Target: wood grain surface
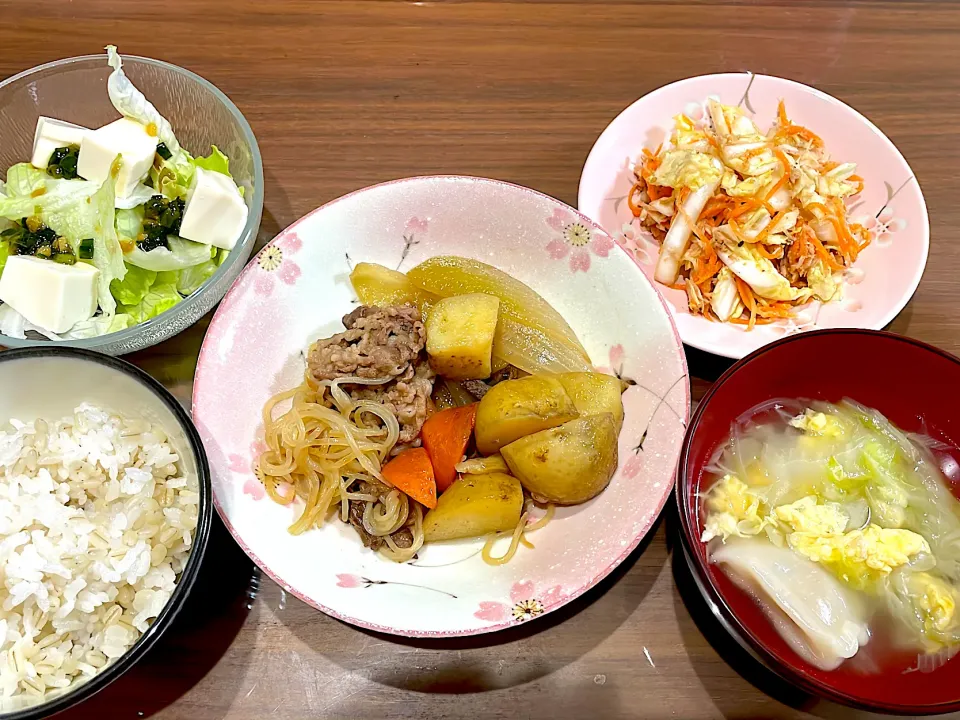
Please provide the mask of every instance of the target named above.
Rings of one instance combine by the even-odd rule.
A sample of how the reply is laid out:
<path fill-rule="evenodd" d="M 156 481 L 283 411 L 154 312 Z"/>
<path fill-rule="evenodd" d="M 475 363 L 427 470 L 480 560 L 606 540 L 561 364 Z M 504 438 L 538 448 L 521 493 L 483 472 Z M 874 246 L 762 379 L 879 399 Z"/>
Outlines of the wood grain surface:
<path fill-rule="evenodd" d="M 187 67 L 223 89 L 247 116 L 260 142 L 267 185 L 261 242 L 316 206 L 365 185 L 405 176 L 438 173 L 483 175 L 528 185 L 575 205 L 580 169 L 596 136 L 622 108 L 659 85 L 701 73 L 747 70 L 784 76 L 821 88 L 865 113 L 898 145 L 918 176 L 931 213 L 932 248 L 926 274 L 914 299 L 890 328 L 960 354 L 960 2 L 628 2 L 422 2 L 279 0 L 262 1 L 168 0 L 162 4 L 116 0 L 34 0 L 0 5 L 0 77 L 58 57 L 98 52 L 109 41 L 127 53 L 157 57 Z M 679 553 L 673 552 L 674 516 L 669 509 L 648 542 L 598 588 L 568 607 L 538 622 L 485 638 L 431 642 L 396 640 L 347 627 L 301 604 L 258 573 L 217 521 L 200 582 L 180 619 L 147 658 L 121 680 L 63 718 L 610 718 L 728 718 L 863 717 L 851 711 L 805 697 L 765 674 L 720 633 L 690 583 Z M 133 359 L 189 404 L 193 371 L 207 321 Z M 690 350 L 696 398 L 728 363 Z"/>

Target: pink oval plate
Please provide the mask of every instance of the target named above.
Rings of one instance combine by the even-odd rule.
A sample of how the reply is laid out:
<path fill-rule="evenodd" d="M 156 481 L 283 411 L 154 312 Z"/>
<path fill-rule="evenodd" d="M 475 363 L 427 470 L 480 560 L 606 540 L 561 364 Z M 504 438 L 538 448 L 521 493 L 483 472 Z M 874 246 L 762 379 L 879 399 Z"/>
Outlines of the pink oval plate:
<path fill-rule="evenodd" d="M 663 302 L 632 258 L 595 224 L 562 203 L 532 190 L 497 181 L 462 177 L 425 177 L 395 181 L 355 192 L 315 210 L 286 229 L 251 262 L 221 304 L 205 337 L 195 379 L 193 414 L 209 456 L 216 506 L 227 527 L 251 558 L 288 592 L 334 617 L 372 630 L 410 636 L 472 635 L 505 628 L 556 609 L 590 589 L 624 560 L 649 531 L 669 495 L 689 410 L 689 387 L 682 345 Z M 397 565 L 365 549 L 353 529 L 336 520 L 295 538 L 286 531 L 297 511 L 271 502 L 251 469 L 260 445 L 261 408 L 270 395 L 300 383 L 304 367 L 303 350 L 313 340 L 342 330 L 340 320 L 357 302 L 347 277 L 354 263 L 368 260 L 404 270 L 439 254 L 461 255 L 490 263 L 530 285 L 551 303 L 575 329 L 596 364 L 636 382 L 624 395 L 626 418 L 619 445 L 620 465 L 609 487 L 591 503 L 559 510 L 554 521 L 531 536 L 536 549 L 522 549 L 510 563 L 496 568 L 482 562 L 479 540 L 427 546 L 413 563 Z"/>
<path fill-rule="evenodd" d="M 744 107 L 764 132 L 775 119 L 778 101 L 784 99 L 790 119 L 819 134 L 835 160 L 856 162 L 865 190 L 848 204 L 851 218 L 874 231 L 874 241 L 846 273 L 842 300 L 824 304 L 814 303 L 799 311 L 795 318 L 748 331 L 741 326 L 711 322 L 689 313 L 685 292 L 658 286 L 666 299 L 684 343 L 718 355 L 738 359 L 780 337 L 811 329 L 847 327 L 882 330 L 901 311 L 917 288 L 925 266 L 929 247 L 929 222 L 921 189 L 905 159 L 887 137 L 861 114 L 840 101 L 813 88 L 781 78 L 747 73 L 731 73 L 693 77 L 659 88 L 632 104 L 612 121 L 597 140 L 584 165 L 579 186 L 578 204 L 580 211 L 600 224 L 637 259 L 652 282 L 658 250 L 657 242 L 636 223 L 624 198 L 633 183 L 633 163 L 644 147 L 654 149 L 670 135 L 674 116 L 684 113 L 698 121 L 704 117 L 707 98 Z"/>

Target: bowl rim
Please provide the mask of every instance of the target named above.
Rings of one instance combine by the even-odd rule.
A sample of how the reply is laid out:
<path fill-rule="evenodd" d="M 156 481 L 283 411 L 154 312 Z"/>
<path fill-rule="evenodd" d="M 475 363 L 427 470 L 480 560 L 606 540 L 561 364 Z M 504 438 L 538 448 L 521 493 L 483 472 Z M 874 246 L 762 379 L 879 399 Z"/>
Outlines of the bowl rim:
<path fill-rule="evenodd" d="M 689 455 L 692 441 L 713 397 L 722 385 L 734 375 L 746 370 L 755 359 L 772 350 L 812 337 L 847 335 L 877 337 L 913 346 L 922 351 L 931 352 L 960 366 L 960 358 L 940 348 L 920 340 L 886 331 L 855 328 L 828 328 L 808 331 L 780 339 L 759 348 L 735 363 L 721 375 L 700 400 L 691 418 L 682 444 L 676 482 L 675 499 L 680 521 L 680 539 L 695 581 L 713 614 L 727 632 L 757 660 L 783 680 L 812 695 L 822 697 L 853 708 L 888 714 L 905 713 L 916 715 L 932 715 L 960 711 L 960 690 L 956 701 L 927 705 L 879 703 L 863 697 L 851 695 L 808 677 L 781 662 L 759 641 L 741 621 L 714 584 L 701 558 L 693 549 L 694 543 L 699 543 L 699 536 L 685 510 L 692 488 L 690 480 Z"/>
<path fill-rule="evenodd" d="M 921 227 L 920 239 L 924 255 L 910 283 L 909 291 L 885 313 L 881 322 L 877 321 L 872 328 L 852 328 L 878 331 L 894 320 L 916 293 L 929 260 L 930 244 L 930 224 L 928 207 L 919 178 L 903 154 L 892 140 L 871 120 L 851 105 L 813 86 L 781 76 L 764 73 L 756 73 L 748 71 L 736 72 L 709 73 L 684 77 L 659 86 L 631 102 L 609 121 L 592 145 L 581 169 L 577 193 L 577 207 L 581 213 L 586 214 L 583 199 L 587 185 L 585 181 L 588 166 L 604 167 L 600 160 L 598 148 L 603 138 L 625 114 L 644 102 L 648 102 L 657 95 L 677 86 L 712 79 L 724 79 L 750 77 L 748 89 L 756 78 L 765 78 L 798 88 L 849 112 L 886 145 L 895 159 L 902 163 L 909 176 L 916 184 L 920 199 L 920 209 L 923 220 Z M 697 334 L 682 340 L 685 344 L 711 354 L 736 360 L 750 356 L 728 351 L 724 352 L 723 347 L 707 347 L 708 343 L 701 342 Z M 666 303 L 673 319 L 673 303 Z"/>
<path fill-rule="evenodd" d="M 194 454 L 197 465 L 198 487 L 200 497 L 198 523 L 193 538 L 193 547 L 171 597 L 151 625 L 123 655 L 87 681 L 45 702 L 6 713 L 0 712 L 0 720 L 24 720 L 45 717 L 82 702 L 112 683 L 139 661 L 173 622 L 180 612 L 195 583 L 207 546 L 212 524 L 212 486 L 208 460 L 197 430 L 186 410 L 164 386 L 140 368 L 122 359 L 85 349 L 58 345 L 21 348 L 0 352 L 0 363 L 29 360 L 47 357 L 63 357 L 83 362 L 93 362 L 129 376 L 138 381 L 154 394 L 160 402 L 170 410 L 184 431 L 190 451 Z"/>
<path fill-rule="evenodd" d="M 243 114 L 228 96 L 215 85 L 201 76 L 185 68 L 165 61 L 137 55 L 123 54 L 123 60 L 157 67 L 180 75 L 198 84 L 212 94 L 228 111 L 237 123 L 250 150 L 253 163 L 252 195 L 247 221 L 237 242 L 224 261 L 199 289 L 159 315 L 135 326 L 92 338 L 53 341 L 47 340 L 21 339 L 0 335 L 0 344 L 13 348 L 43 347 L 52 342 L 62 347 L 97 349 L 109 344 L 132 343 L 138 337 L 149 337 L 155 333 L 158 339 L 129 350 L 142 349 L 169 337 L 164 327 L 170 318 L 188 312 L 220 278 L 228 274 L 237 263 L 246 264 L 256 242 L 262 217 L 265 191 L 262 158 L 257 140 L 249 123 Z M 0 81 L 0 90 L 40 72 L 59 69 L 82 63 L 95 62 L 106 65 L 103 54 L 92 54 L 59 59 L 31 67 Z"/>
<path fill-rule="evenodd" d="M 229 533 L 245 553 L 262 571 L 287 592 L 310 606 L 339 621 L 370 631 L 403 637 L 426 638 L 440 638 L 478 636 L 514 627 L 516 623 L 509 621 L 466 630 L 446 631 L 429 631 L 405 630 L 368 622 L 334 610 L 308 597 L 293 587 L 262 561 L 237 532 L 214 493 L 212 493 L 213 505 Z M 321 205 L 300 217 L 278 233 L 260 252 L 273 245 L 304 221 L 336 204 L 368 191 L 398 184 L 434 180 L 461 182 L 479 182 L 520 191 L 565 207 L 577 218 L 605 236 L 611 237 L 601 226 L 577 209 L 554 197 L 534 189 L 506 181 L 478 176 L 445 174 L 404 177 L 377 183 L 350 191 Z M 667 483 L 668 487 L 646 526 L 630 540 L 615 560 L 592 576 L 585 584 L 556 604 L 548 607 L 533 620 L 539 619 L 585 595 L 624 562 L 641 544 L 654 527 L 672 493 L 681 455 L 678 451 L 677 464 Z M 640 274 L 651 287 L 665 314 L 679 353 L 684 382 L 685 401 L 682 422 L 687 427 L 691 413 L 691 394 L 687 358 L 675 323 L 660 292 L 640 270 Z M 224 298 L 210 322 L 210 329 L 231 306 L 231 295 L 237 291 L 245 274 L 251 272 L 256 263 L 251 261 L 244 269 Z M 214 349 L 205 341 L 210 335 L 209 327 L 198 357 L 191 404 L 191 413 L 196 410 L 197 392 L 206 354 Z M 640 269 L 636 259 L 616 242 L 614 252 L 621 252 Z"/>

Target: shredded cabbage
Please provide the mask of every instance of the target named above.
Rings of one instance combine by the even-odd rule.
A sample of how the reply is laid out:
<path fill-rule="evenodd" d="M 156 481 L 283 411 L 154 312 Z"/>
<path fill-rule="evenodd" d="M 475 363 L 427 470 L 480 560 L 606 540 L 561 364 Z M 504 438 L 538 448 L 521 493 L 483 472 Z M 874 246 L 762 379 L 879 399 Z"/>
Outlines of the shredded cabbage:
<path fill-rule="evenodd" d="M 846 400 L 839 404 L 813 403 L 797 412 L 786 401 L 780 413 L 783 422 L 738 427 L 708 469 L 720 478 L 703 494 L 704 542 L 724 543 L 731 537 L 758 536 L 779 547 L 785 547 L 829 570 L 840 582 L 886 608 L 904 637 L 899 640 L 931 653 L 960 644 L 960 502 L 951 494 L 928 442 L 920 442 L 904 434 L 878 412 Z"/>

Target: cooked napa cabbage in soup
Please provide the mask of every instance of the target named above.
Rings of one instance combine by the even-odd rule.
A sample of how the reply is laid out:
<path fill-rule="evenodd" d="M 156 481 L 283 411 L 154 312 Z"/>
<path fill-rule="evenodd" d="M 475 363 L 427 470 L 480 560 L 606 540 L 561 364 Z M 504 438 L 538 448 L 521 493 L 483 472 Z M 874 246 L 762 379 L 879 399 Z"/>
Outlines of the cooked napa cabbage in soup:
<path fill-rule="evenodd" d="M 889 640 L 898 649 L 917 649 L 923 654 L 955 654 L 960 648 L 960 503 L 950 491 L 938 458 L 947 447 L 929 438 L 905 434 L 878 412 L 845 399 L 841 404 L 780 402 L 771 420 L 737 425 L 708 468 L 714 479 L 700 496 L 703 524 L 702 542 L 708 543 L 708 556 L 761 606 L 785 641 L 814 666 L 830 671 L 870 645 L 872 630 L 893 628 Z"/>

